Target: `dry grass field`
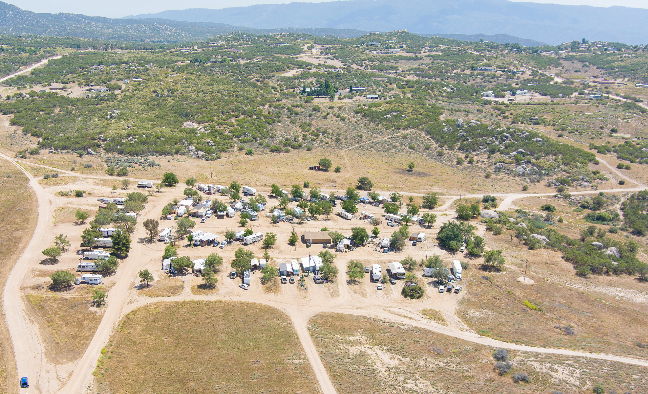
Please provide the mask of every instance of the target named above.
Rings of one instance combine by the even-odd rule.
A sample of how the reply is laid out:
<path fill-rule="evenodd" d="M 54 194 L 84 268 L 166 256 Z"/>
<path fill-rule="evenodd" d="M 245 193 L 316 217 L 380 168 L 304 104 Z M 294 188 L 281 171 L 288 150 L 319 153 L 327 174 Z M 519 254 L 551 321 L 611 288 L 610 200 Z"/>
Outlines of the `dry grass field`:
<path fill-rule="evenodd" d="M 25 294 L 27 308 L 38 323 L 41 335 L 45 342 L 46 356 L 48 360 L 56 364 L 63 364 L 74 361 L 82 356 L 91 340 L 103 316 L 103 308 L 92 307 L 92 289 L 86 287 L 81 291 L 76 291 L 72 294 L 53 294 L 49 292 L 45 294 Z"/>
<path fill-rule="evenodd" d="M 148 297 L 169 297 L 173 296 L 178 295 L 182 292 L 184 287 L 184 283 L 182 279 L 176 278 L 164 277 L 160 279 L 151 283 L 149 287 L 144 287 L 139 293 Z"/>
<path fill-rule="evenodd" d="M 28 180 L 16 167 L 1 159 L 0 164 L 0 218 L 0 257 L 0 293 L 4 288 L 5 282 L 13 266 L 29 241 L 37 220 L 36 199 L 28 185 Z M 0 323 L 0 392 L 7 392 L 7 379 L 17 379 L 13 359 L 13 352 L 8 333 L 6 329 L 4 317 Z"/>
<path fill-rule="evenodd" d="M 288 317 L 275 309 L 257 304 L 228 302 L 184 302 L 154 304 L 135 310 L 125 317 L 106 348 L 95 372 L 99 392 L 114 393 L 242 393 L 318 393 L 320 389 Z"/>
<path fill-rule="evenodd" d="M 591 393 L 593 385 L 600 384 L 606 388 L 606 392 L 629 393 L 644 393 L 648 388 L 648 379 L 645 375 L 647 369 L 609 362 L 539 354 L 509 351 L 509 359 L 512 365 L 511 371 L 501 376 L 494 369 L 493 348 L 466 342 L 422 329 L 362 317 L 336 314 L 320 314 L 311 319 L 309 329 L 329 375 L 339 394 L 390 393 L 483 393 L 490 392 L 515 394 L 520 393 Z M 530 383 L 514 383 L 512 376 L 516 373 L 527 374 Z"/>

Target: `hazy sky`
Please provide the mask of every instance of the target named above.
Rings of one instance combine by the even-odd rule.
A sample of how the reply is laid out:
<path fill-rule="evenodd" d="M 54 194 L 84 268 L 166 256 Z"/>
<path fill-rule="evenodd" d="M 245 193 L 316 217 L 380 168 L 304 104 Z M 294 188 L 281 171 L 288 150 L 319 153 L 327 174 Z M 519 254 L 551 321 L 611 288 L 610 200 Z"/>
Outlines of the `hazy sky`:
<path fill-rule="evenodd" d="M 83 14 L 95 16 L 118 17 L 147 13 L 153 13 L 162 11 L 192 8 L 212 8 L 212 9 L 260 4 L 290 3 L 296 0 L 185 0 L 181 1 L 173 0 L 112 0 L 108 1 L 84 0 L 3 0 L 26 10 L 37 12 L 56 13 L 62 12 Z M 545 3 L 600 6 L 602 7 L 617 6 L 648 8 L 648 0 L 537 0 L 538 3 Z M 333 0 L 299 0 L 303 2 L 320 2 Z M 526 1 L 524 0 L 511 0 L 515 1 Z"/>

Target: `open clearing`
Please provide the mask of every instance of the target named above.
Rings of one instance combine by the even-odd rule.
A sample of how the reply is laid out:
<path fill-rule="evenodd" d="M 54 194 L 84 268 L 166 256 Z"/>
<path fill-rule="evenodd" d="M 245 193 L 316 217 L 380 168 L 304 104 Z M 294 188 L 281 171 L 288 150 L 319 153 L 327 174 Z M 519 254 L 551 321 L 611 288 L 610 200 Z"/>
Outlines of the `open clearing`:
<path fill-rule="evenodd" d="M 135 310 L 125 317 L 107 346 L 95 372 L 100 392 L 121 393 L 196 393 L 218 392 L 241 393 L 320 393 L 314 374 L 288 317 L 274 308 L 250 303 L 222 302 L 200 302 L 192 301 L 179 303 L 158 303 Z"/>
<path fill-rule="evenodd" d="M 0 257 L 0 289 L 4 289 L 4 285 L 8 275 L 19 256 L 23 251 L 32 235 L 38 213 L 36 207 L 36 200 L 31 190 L 28 186 L 28 180 L 15 166 L 1 159 L 0 164 L 0 218 Z M 15 366 L 13 359 L 12 348 L 4 317 L 0 323 L 0 392 L 7 392 L 7 379 L 16 379 Z"/>
<path fill-rule="evenodd" d="M 511 371 L 501 377 L 494 369 L 493 348 L 467 342 L 406 325 L 391 323 L 364 317 L 335 314 L 318 314 L 311 319 L 309 329 L 324 364 L 339 394 L 355 394 L 383 392 L 392 393 L 482 393 L 491 392 L 516 394 L 553 392 L 576 393 L 591 393 L 593 384 L 601 384 L 608 390 L 619 392 L 642 393 L 648 389 L 648 381 L 645 368 L 623 365 L 612 362 L 521 352 L 509 352 L 509 359 L 512 365 Z M 512 377 L 514 373 L 526 373 L 530 383 L 514 383 Z"/>

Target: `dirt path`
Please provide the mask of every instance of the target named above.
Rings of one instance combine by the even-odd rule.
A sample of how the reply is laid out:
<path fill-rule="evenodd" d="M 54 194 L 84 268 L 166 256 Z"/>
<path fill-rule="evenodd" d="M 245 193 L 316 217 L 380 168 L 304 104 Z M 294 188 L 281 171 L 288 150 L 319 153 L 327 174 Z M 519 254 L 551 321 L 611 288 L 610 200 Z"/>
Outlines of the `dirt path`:
<path fill-rule="evenodd" d="M 15 77 L 19 75 L 25 74 L 30 72 L 34 69 L 42 66 L 46 64 L 51 60 L 59 59 L 63 56 L 62 55 L 58 55 L 43 60 L 26 68 L 4 77 L 0 78 L 0 83 L 4 82 L 4 81 Z"/>

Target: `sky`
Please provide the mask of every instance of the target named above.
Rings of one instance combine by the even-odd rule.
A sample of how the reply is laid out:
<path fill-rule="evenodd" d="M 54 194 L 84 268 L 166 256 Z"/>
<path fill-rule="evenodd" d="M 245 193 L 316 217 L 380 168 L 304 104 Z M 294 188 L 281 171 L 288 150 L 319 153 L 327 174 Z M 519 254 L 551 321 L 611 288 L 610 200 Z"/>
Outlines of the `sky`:
<path fill-rule="evenodd" d="M 26 10 L 45 13 L 58 13 L 63 12 L 117 18 L 132 15 L 190 8 L 209 8 L 214 9 L 245 6 L 257 4 L 272 4 L 293 2 L 296 0 L 185 0 L 181 1 L 173 0 L 112 0 L 108 1 L 78 0 L 1 0 Z M 622 6 L 648 9 L 648 0 L 538 0 L 532 2 L 577 5 L 586 5 L 603 7 Z M 298 0 L 302 2 L 321 2 L 333 0 Z M 529 2 L 529 0 L 510 0 L 521 2 Z"/>

